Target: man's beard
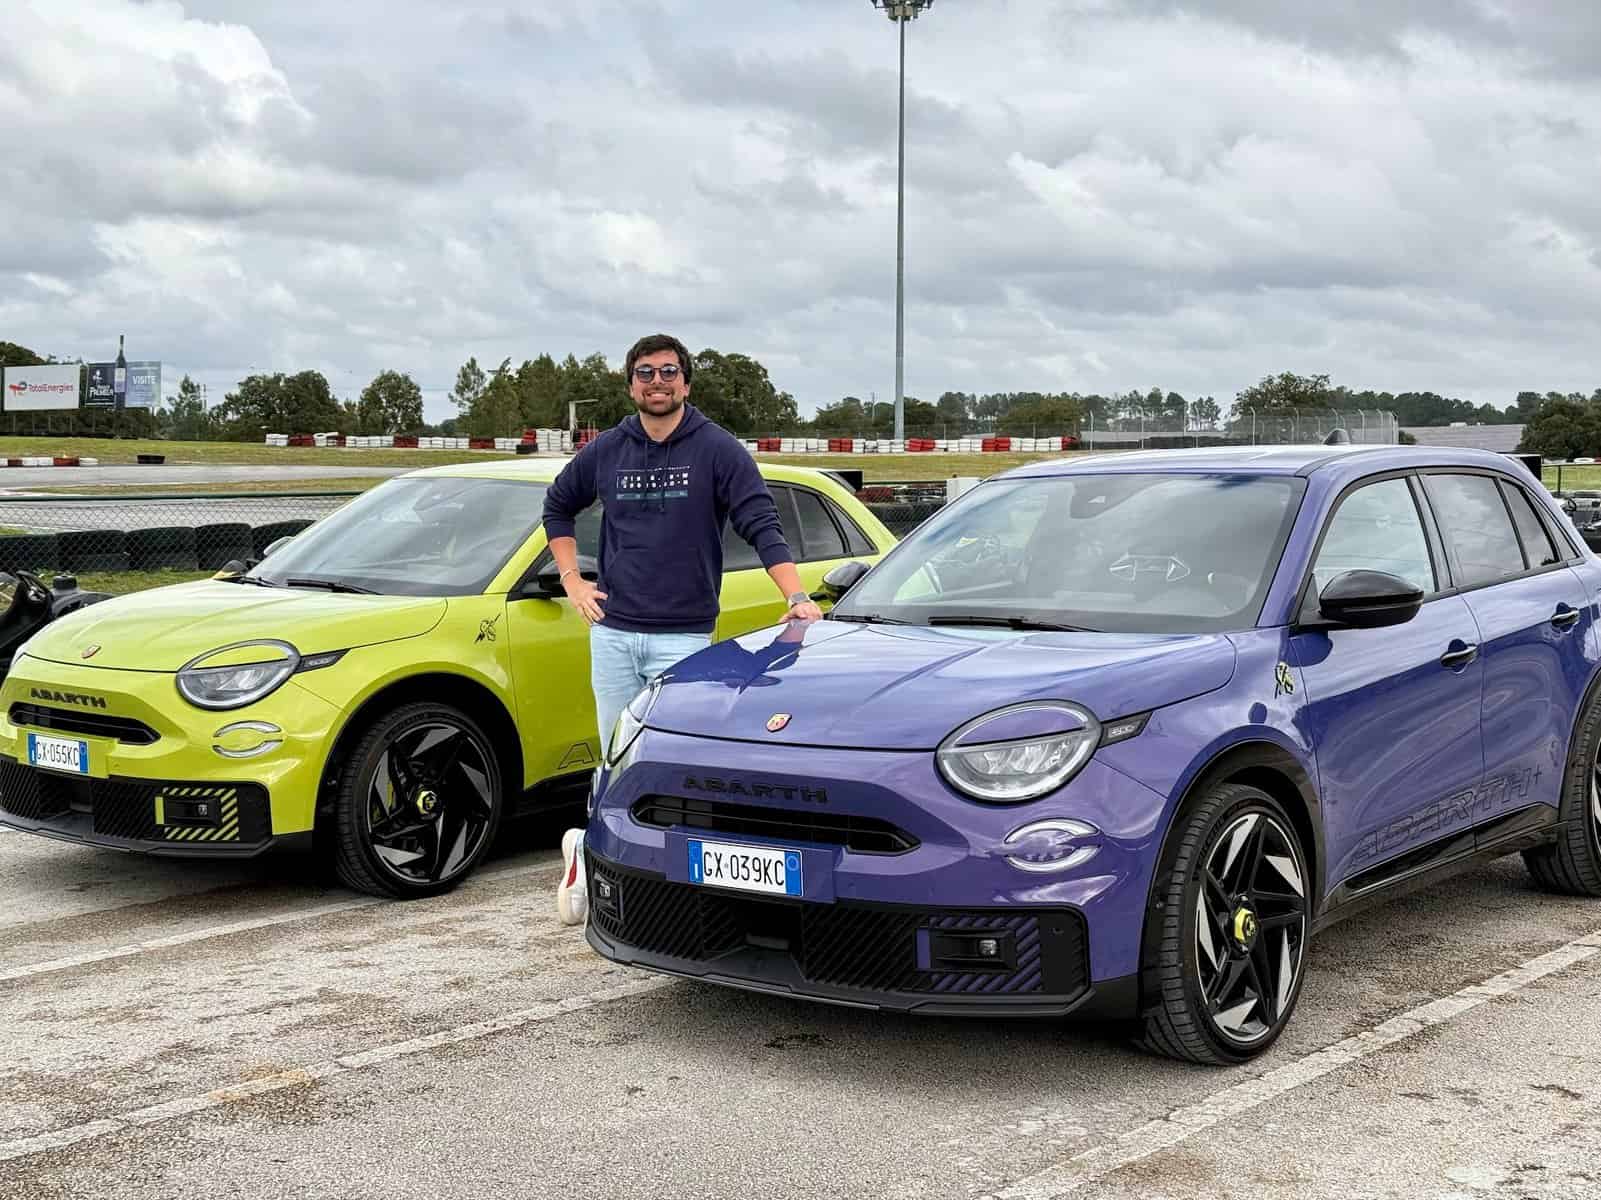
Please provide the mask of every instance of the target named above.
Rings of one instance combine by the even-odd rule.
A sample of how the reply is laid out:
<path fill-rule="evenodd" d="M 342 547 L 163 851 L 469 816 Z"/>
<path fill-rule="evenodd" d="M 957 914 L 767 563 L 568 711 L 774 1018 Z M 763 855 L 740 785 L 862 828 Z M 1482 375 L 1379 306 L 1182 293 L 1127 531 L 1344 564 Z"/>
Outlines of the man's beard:
<path fill-rule="evenodd" d="M 655 417 L 668 416 L 672 415 L 680 410 L 685 402 L 684 398 L 676 396 L 669 396 L 660 398 L 666 400 L 668 406 L 664 409 L 648 407 L 654 402 L 651 398 L 635 400 L 636 409 L 639 413 Z"/>

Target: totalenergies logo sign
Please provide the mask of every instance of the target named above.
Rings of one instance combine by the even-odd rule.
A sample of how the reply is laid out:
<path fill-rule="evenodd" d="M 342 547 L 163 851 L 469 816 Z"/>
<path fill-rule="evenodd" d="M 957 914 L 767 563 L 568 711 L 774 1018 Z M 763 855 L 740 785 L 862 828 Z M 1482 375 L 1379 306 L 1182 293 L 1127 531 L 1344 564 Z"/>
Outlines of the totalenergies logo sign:
<path fill-rule="evenodd" d="M 79 408 L 80 398 L 80 368 L 78 364 L 53 364 L 43 366 L 9 367 L 4 370 L 4 407 L 6 411 L 47 411 Z"/>

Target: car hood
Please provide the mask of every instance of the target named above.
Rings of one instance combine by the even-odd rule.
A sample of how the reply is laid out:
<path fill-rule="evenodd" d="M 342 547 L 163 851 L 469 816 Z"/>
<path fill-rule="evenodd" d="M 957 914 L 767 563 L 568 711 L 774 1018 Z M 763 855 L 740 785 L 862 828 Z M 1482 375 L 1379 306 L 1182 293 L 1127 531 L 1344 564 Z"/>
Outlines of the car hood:
<path fill-rule="evenodd" d="M 1045 632 L 1024 634 L 976 629 L 853 625 L 827 621 L 762 632 L 715 645 L 674 666 L 647 720 L 649 727 L 677 733 L 782 744 L 871 749 L 933 749 L 962 722 L 1012 703 L 1048 698 L 1078 702 L 1103 722 L 1178 702 L 1222 687 L 1233 675 L 1236 649 L 1226 636 Z M 769 719 L 781 714 L 789 718 L 779 730 L 769 731 Z"/>
<path fill-rule="evenodd" d="M 46 627 L 27 644 L 26 653 L 33 658 L 91 667 L 174 672 L 198 655 L 229 644 L 268 637 L 290 643 L 303 655 L 418 636 L 437 625 L 448 604 L 439 597 L 372 596 L 287 588 L 271 589 L 210 580 L 149 590 L 102 601 L 65 616 Z M 85 653 L 92 645 L 99 648 L 86 659 Z"/>

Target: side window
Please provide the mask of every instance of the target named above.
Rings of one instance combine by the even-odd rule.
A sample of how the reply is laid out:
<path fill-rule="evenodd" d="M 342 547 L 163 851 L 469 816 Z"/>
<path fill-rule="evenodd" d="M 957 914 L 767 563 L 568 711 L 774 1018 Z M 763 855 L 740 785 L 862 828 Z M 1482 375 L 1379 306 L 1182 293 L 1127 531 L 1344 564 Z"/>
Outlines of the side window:
<path fill-rule="evenodd" d="M 760 568 L 760 560 L 755 550 L 738 534 L 730 523 L 725 525 L 722 544 L 724 573 Z"/>
<path fill-rule="evenodd" d="M 1546 566 L 1561 563 L 1562 559 L 1552 541 L 1544 523 L 1540 520 L 1527 494 L 1517 486 L 1504 483 L 1503 488 L 1527 557 L 1531 567 Z"/>
<path fill-rule="evenodd" d="M 847 554 L 852 557 L 872 556 L 880 553 L 872 541 L 853 519 L 837 504 L 825 497 L 824 502 L 838 523 L 839 527 L 844 530 L 847 542 Z"/>
<path fill-rule="evenodd" d="M 1427 595 L 1438 590 L 1427 541 L 1410 488 L 1404 479 L 1389 479 L 1361 487 L 1343 500 L 1330 522 L 1313 568 L 1314 591 L 1319 594 L 1335 578 L 1350 570 L 1375 570 L 1394 575 L 1418 586 Z"/>
<path fill-rule="evenodd" d="M 784 537 L 797 561 L 804 560 L 804 543 L 791 487 L 779 485 L 769 485 L 777 508 Z"/>
<path fill-rule="evenodd" d="M 790 489 L 799 514 L 799 524 L 804 546 L 791 544 L 798 561 L 817 561 L 844 558 L 847 553 L 845 542 L 826 508 L 822 497 L 808 489 L 798 487 Z"/>
<path fill-rule="evenodd" d="M 598 557 L 600 550 L 600 538 L 603 513 L 603 505 L 597 502 L 579 514 L 575 521 L 575 532 L 578 554 L 583 556 Z"/>
<path fill-rule="evenodd" d="M 1424 477 L 1435 515 L 1447 539 L 1455 549 L 1461 586 L 1469 587 L 1492 582 L 1522 573 L 1526 568 L 1514 527 L 1495 480 L 1487 476 L 1446 474 L 1429 474 Z"/>

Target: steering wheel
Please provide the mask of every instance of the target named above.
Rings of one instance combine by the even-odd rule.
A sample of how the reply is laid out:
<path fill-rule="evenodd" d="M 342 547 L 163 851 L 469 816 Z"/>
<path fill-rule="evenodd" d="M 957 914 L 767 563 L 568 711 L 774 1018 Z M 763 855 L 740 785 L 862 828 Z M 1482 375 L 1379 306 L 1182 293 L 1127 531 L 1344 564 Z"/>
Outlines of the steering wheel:
<path fill-rule="evenodd" d="M 1191 568 L 1175 555 L 1139 554 L 1127 552 L 1109 566 L 1108 573 L 1126 582 L 1133 583 L 1140 579 L 1158 579 L 1165 583 L 1175 583 L 1190 576 Z"/>

